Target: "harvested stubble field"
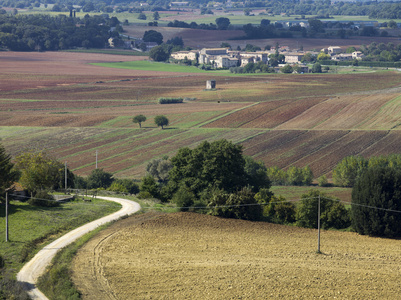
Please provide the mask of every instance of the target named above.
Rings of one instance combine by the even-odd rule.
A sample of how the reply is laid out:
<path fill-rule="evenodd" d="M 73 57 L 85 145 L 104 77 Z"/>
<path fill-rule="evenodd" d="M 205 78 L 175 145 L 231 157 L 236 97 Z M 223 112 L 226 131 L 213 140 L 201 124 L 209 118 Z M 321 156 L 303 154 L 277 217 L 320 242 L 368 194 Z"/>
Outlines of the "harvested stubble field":
<path fill-rule="evenodd" d="M 131 217 L 115 224 L 95 237 L 79 251 L 73 265 L 74 282 L 82 292 L 84 299 L 318 299 L 399 299 L 400 256 L 399 240 L 373 238 L 354 233 L 333 231 L 321 231 L 321 254 L 317 254 L 317 231 L 309 229 L 265 223 L 226 219 L 191 213 L 159 214 L 150 213 Z"/>
<path fill-rule="evenodd" d="M 400 74 L 396 72 L 378 72 L 343 74 L 264 75 L 216 76 L 217 90 L 205 91 L 205 82 L 211 75 L 176 73 L 140 70 L 119 69 L 90 65 L 94 63 L 120 62 L 145 59 L 143 57 L 82 53 L 26 53 L 0 52 L 0 136 L 2 143 L 13 156 L 28 150 L 45 150 L 68 164 L 78 175 L 88 175 L 94 167 L 96 149 L 99 153 L 99 163 L 102 168 L 121 177 L 139 178 L 143 176 L 147 161 L 158 156 L 174 155 L 181 146 L 195 147 L 203 140 L 228 139 L 243 145 L 245 153 L 263 161 L 268 166 L 277 166 L 284 168 L 294 165 L 301 166 L 310 165 L 316 177 L 330 172 L 335 164 L 345 156 L 358 154 L 366 156 L 398 152 L 401 147 L 400 122 L 401 117 Z M 182 104 L 160 105 L 155 100 L 160 97 L 186 97 L 192 99 Z M 153 124 L 153 117 L 160 114 L 167 115 L 171 125 L 165 130 L 161 130 Z M 132 116 L 143 113 L 148 119 L 141 128 L 132 122 Z"/>

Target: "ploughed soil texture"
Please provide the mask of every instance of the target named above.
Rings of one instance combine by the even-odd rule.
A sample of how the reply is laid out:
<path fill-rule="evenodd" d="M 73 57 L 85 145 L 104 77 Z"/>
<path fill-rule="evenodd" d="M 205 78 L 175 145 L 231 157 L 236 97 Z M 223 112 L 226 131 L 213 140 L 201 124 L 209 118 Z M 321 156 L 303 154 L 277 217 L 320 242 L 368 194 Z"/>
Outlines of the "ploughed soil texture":
<path fill-rule="evenodd" d="M 399 240 L 368 237 L 349 232 L 321 231 L 321 254 L 317 253 L 317 230 L 259 222 L 226 219 L 193 213 L 162 214 L 153 212 L 133 216 L 116 223 L 90 240 L 78 253 L 73 264 L 73 277 L 75 283 L 83 294 L 83 299 L 306 299 L 398 299 L 400 290 L 399 281 L 401 273 Z"/>

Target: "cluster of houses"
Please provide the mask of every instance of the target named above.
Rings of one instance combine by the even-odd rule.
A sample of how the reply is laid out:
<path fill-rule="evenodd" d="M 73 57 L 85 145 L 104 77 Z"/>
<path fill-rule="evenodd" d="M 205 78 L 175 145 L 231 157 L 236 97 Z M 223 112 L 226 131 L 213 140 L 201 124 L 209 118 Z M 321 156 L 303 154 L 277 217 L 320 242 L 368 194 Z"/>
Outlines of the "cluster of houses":
<path fill-rule="evenodd" d="M 200 64 L 208 64 L 215 68 L 229 68 L 238 66 L 243 67 L 250 63 L 255 63 L 262 62 L 267 64 L 269 60 L 269 56 L 276 53 L 275 49 L 263 51 L 249 52 L 228 49 L 230 48 L 204 48 L 200 50 L 180 51 L 171 54 L 171 58 L 178 61 L 187 60 L 196 61 Z M 338 61 L 355 60 L 353 59 L 361 60 L 363 56 L 362 52 L 358 51 L 351 53 L 344 53 L 344 51 L 341 47 L 335 46 L 330 46 L 330 47 L 323 49 L 319 52 L 307 51 L 309 52 L 301 51 L 291 51 L 286 47 L 280 47 L 279 53 L 284 55 L 286 64 L 302 64 L 303 58 L 307 53 L 317 57 L 319 53 L 323 52 L 324 53 L 329 54 L 332 60 Z"/>

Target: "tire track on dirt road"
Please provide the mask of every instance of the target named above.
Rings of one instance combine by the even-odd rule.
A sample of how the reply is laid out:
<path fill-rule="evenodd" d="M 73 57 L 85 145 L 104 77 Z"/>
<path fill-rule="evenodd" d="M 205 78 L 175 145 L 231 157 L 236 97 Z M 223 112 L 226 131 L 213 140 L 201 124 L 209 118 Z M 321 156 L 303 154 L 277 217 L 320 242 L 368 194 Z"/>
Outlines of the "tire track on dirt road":
<path fill-rule="evenodd" d="M 140 210 L 140 205 L 133 201 L 121 198 L 103 197 L 98 196 L 98 198 L 116 202 L 121 204 L 122 208 L 116 212 L 84 225 L 66 234 L 43 248 L 26 264 L 23 267 L 17 275 L 17 280 L 23 283 L 28 292 L 29 296 L 33 299 L 39 299 L 44 300 L 49 299 L 36 287 L 36 283 L 39 277 L 45 272 L 46 268 L 51 262 L 51 261 L 58 251 L 76 240 L 87 233 L 106 223 L 116 220 L 123 216 L 133 214 Z"/>

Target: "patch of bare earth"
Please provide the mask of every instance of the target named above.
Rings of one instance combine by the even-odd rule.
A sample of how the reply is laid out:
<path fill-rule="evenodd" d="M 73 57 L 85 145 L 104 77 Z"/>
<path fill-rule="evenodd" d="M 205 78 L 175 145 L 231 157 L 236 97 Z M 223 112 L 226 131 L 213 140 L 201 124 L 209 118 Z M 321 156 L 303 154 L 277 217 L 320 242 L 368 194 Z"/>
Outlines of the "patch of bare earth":
<path fill-rule="evenodd" d="M 332 231 L 323 231 L 321 235 L 321 249 L 323 254 L 316 254 L 317 240 L 317 231 L 313 230 L 267 223 L 225 219 L 192 213 L 159 214 L 149 213 L 128 218 L 115 224 L 92 239 L 78 252 L 73 265 L 73 277 L 75 283 L 83 294 L 84 299 L 235 299 L 239 298 L 252 299 L 397 299 L 399 295 L 400 259 L 399 240 L 373 238 L 352 233 Z"/>

